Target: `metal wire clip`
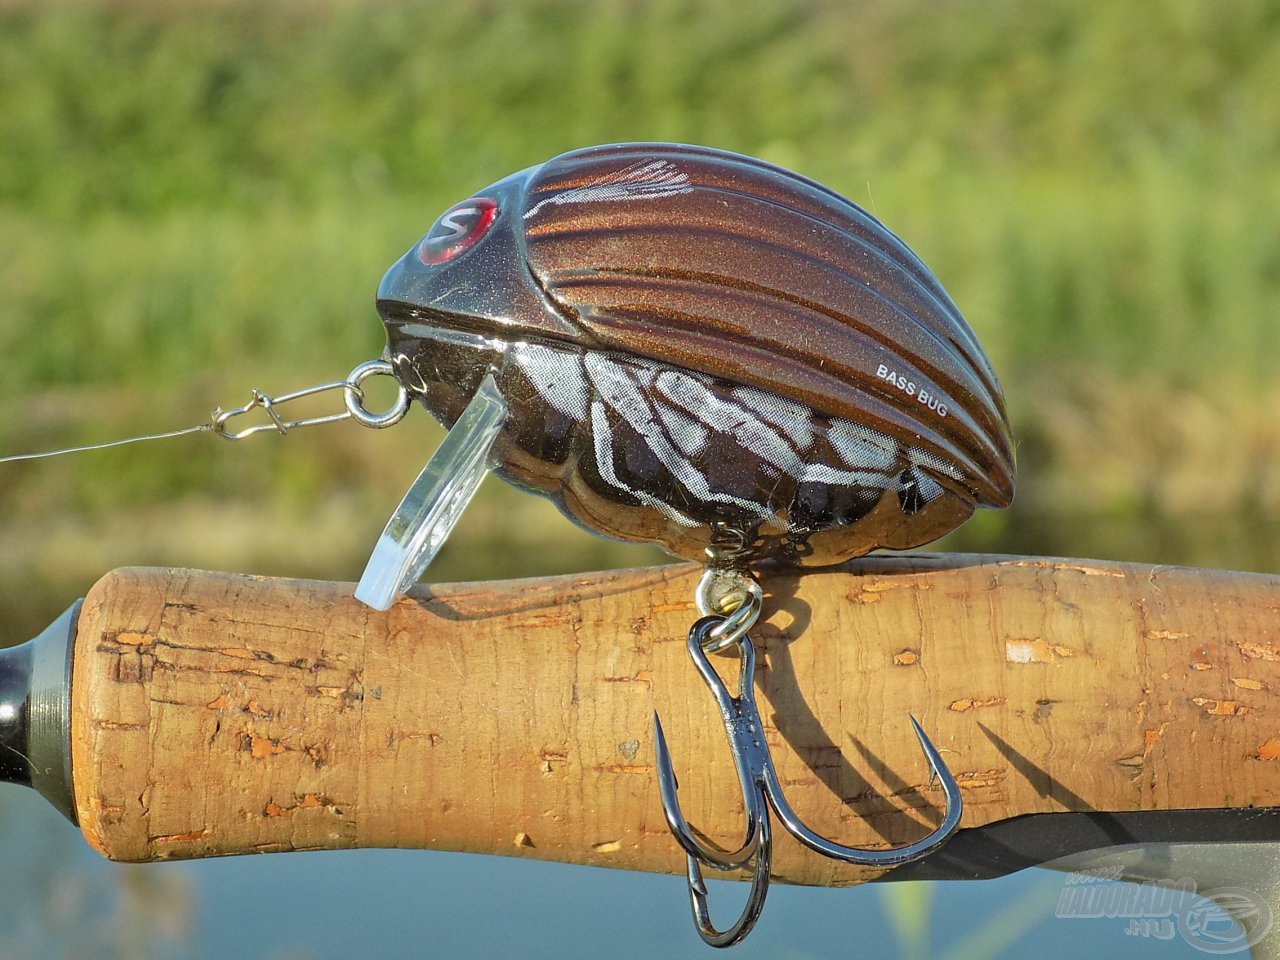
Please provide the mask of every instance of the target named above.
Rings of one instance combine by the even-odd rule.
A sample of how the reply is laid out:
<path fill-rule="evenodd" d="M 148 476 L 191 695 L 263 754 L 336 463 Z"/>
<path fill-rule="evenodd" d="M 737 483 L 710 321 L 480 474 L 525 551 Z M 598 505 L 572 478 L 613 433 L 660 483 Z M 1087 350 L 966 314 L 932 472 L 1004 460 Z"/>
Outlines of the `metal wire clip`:
<path fill-rule="evenodd" d="M 227 440 L 240 440 L 262 431 L 275 430 L 283 436 L 291 429 L 335 422 L 351 418 L 365 426 L 381 429 L 398 423 L 408 410 L 409 398 L 405 388 L 399 384 L 396 399 L 388 410 L 380 414 L 369 412 L 363 405 L 362 383 L 371 376 L 395 376 L 391 364 L 384 360 L 372 360 L 361 363 L 353 369 L 346 379 L 310 387 L 274 397 L 256 388 L 251 388 L 252 398 L 246 405 L 227 411 L 215 407 L 208 430 Z M 339 389 L 343 391 L 346 409 L 339 413 L 285 421 L 279 412 L 280 407 L 295 400 Z M 238 431 L 228 431 L 227 424 L 234 418 L 246 415 L 255 410 L 262 410 L 271 422 L 250 425 Z"/>

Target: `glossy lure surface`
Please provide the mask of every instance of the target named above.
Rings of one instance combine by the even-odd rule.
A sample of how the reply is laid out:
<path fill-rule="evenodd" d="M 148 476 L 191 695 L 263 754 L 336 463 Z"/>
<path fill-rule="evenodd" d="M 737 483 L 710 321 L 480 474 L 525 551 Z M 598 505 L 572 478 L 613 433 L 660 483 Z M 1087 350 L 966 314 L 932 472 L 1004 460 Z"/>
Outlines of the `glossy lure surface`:
<path fill-rule="evenodd" d="M 824 186 L 761 161 L 709 148 L 667 144 L 624 144 L 575 150 L 505 178 L 450 208 L 386 275 L 378 289 L 378 309 L 388 333 L 388 356 L 401 383 L 446 425 L 453 425 L 489 373 L 509 409 L 489 463 L 504 479 L 551 498 L 574 522 L 610 538 L 657 543 L 676 555 L 701 561 L 717 527 L 741 532 L 747 544 L 739 559 L 827 565 L 882 547 L 904 549 L 932 541 L 964 522 L 978 506 L 1003 507 L 1014 497 L 1014 468 L 1009 427 L 998 382 L 972 331 L 929 269 L 877 219 Z"/>

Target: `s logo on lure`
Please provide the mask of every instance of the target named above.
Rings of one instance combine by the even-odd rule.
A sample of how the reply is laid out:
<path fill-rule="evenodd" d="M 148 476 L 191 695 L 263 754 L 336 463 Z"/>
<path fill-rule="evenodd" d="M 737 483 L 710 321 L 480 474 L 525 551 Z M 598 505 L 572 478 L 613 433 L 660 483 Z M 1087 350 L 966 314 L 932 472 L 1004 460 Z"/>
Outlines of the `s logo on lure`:
<path fill-rule="evenodd" d="M 418 256 L 424 265 L 434 265 L 443 263 L 466 251 L 478 241 L 496 220 L 498 212 L 497 202 L 488 198 L 476 197 L 455 205 L 440 216 L 419 245 Z"/>

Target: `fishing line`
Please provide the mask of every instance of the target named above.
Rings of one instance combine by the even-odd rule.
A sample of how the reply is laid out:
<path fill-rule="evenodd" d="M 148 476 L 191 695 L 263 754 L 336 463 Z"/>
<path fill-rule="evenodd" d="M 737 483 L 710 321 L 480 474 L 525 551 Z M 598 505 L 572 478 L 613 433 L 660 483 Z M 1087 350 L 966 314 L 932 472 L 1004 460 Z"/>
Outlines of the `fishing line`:
<path fill-rule="evenodd" d="M 0 464 L 14 462 L 39 460 L 74 453 L 85 452 L 147 441 L 165 439 L 198 432 L 212 432 L 214 428 L 210 421 L 192 427 L 161 433 L 142 435 L 110 441 L 69 447 L 36 453 L 12 455 L 0 457 Z"/>

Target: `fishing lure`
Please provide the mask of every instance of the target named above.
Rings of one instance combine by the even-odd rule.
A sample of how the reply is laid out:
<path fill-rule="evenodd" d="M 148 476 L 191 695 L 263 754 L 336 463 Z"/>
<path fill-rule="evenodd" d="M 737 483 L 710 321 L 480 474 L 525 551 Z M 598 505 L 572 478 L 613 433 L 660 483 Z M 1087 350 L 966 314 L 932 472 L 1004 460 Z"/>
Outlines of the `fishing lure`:
<path fill-rule="evenodd" d="M 168 436 L 205 430 L 231 440 L 351 417 L 369 427 L 390 427 L 416 399 L 450 430 L 378 538 L 355 596 L 385 610 L 423 574 L 488 471 L 551 500 L 576 524 L 617 540 L 654 543 L 707 567 L 695 599 L 703 616 L 689 630 L 687 650 L 720 706 L 742 787 L 747 830 L 737 851 L 719 852 L 697 838 L 680 812 L 671 757 L 656 713 L 653 730 L 660 791 L 668 825 L 686 854 L 694 922 L 706 943 L 726 947 L 748 934 L 765 903 L 771 858 L 770 807 L 791 835 L 821 854 L 852 863 L 888 866 L 920 858 L 945 841 L 957 828 L 963 808 L 957 783 L 916 721 L 910 721 L 946 799 L 942 824 L 921 840 L 886 851 L 839 846 L 809 830 L 785 801 L 753 698 L 754 649 L 747 634 L 760 615 L 762 592 L 750 569 L 764 561 L 805 567 L 837 563 L 878 548 L 905 549 L 938 539 L 982 507 L 1007 507 L 1015 491 L 1011 434 L 998 381 L 978 341 L 930 270 L 876 218 L 824 186 L 761 161 L 709 148 L 669 144 L 624 144 L 576 150 L 508 177 L 447 209 L 381 280 L 376 303 L 389 340 L 383 358 L 358 365 L 344 380 L 276 397 L 255 389 L 250 403 Z M 747 908 L 723 931 L 710 921 L 701 866 L 730 870 L 753 864 Z M 345 412 L 306 419 L 286 419 L 285 404 L 327 390 L 343 391 Z M 363 382 L 371 376 L 395 377 L 399 393 L 389 410 L 371 413 L 364 405 Z M 737 695 L 727 690 L 707 654 L 733 647 L 741 660 Z M 232 420 L 258 411 L 267 421 L 234 430 Z"/>
<path fill-rule="evenodd" d="M 880 547 L 902 549 L 933 541 L 965 520 L 977 506 L 1006 507 L 1015 488 L 1010 433 L 997 380 L 974 335 L 929 270 L 871 215 L 812 181 L 756 160 L 706 148 L 648 143 L 577 150 L 507 178 L 445 211 L 426 234 L 386 275 L 378 291 L 378 309 L 388 333 L 387 355 L 400 382 L 445 425 L 453 425 L 488 376 L 508 410 L 488 460 L 505 480 L 548 497 L 577 524 L 614 539 L 655 542 L 677 556 L 700 560 L 718 528 L 741 532 L 744 562 L 774 559 L 807 566 L 836 563 Z"/>
<path fill-rule="evenodd" d="M 810 849 L 849 862 L 888 866 L 921 857 L 949 838 L 962 814 L 958 785 L 917 723 L 911 722 L 947 800 L 942 824 L 924 839 L 892 850 L 865 850 L 837 845 L 807 829 L 784 799 L 752 696 L 754 653 L 747 632 L 760 614 L 761 591 L 749 567 L 764 560 L 797 565 L 833 564 L 880 547 L 903 549 L 930 542 L 964 522 L 977 507 L 1005 507 L 1015 493 L 1012 443 L 1000 387 L 979 343 L 939 283 L 919 259 L 873 216 L 819 184 L 758 160 L 707 148 L 666 144 L 624 144 L 573 151 L 506 178 L 448 209 L 384 277 L 376 301 L 389 338 L 386 358 L 403 388 L 452 431 L 381 537 L 356 596 L 383 608 L 420 575 L 488 467 L 517 486 L 547 496 L 575 523 L 614 539 L 657 543 L 673 554 L 708 564 L 697 598 L 704 616 L 690 631 L 687 648 L 721 708 L 742 784 L 747 827 L 743 845 L 731 854 L 709 848 L 695 836 L 680 812 L 671 758 L 656 714 L 654 736 L 662 800 L 670 828 L 687 855 L 691 901 L 698 931 L 709 944 L 726 947 L 749 933 L 765 900 L 770 864 L 769 808 Z M 754 859 L 752 892 L 738 921 L 723 931 L 711 924 L 700 866 L 736 870 Z M 742 660 L 738 695 L 729 693 L 706 654 L 735 645 Z"/>

